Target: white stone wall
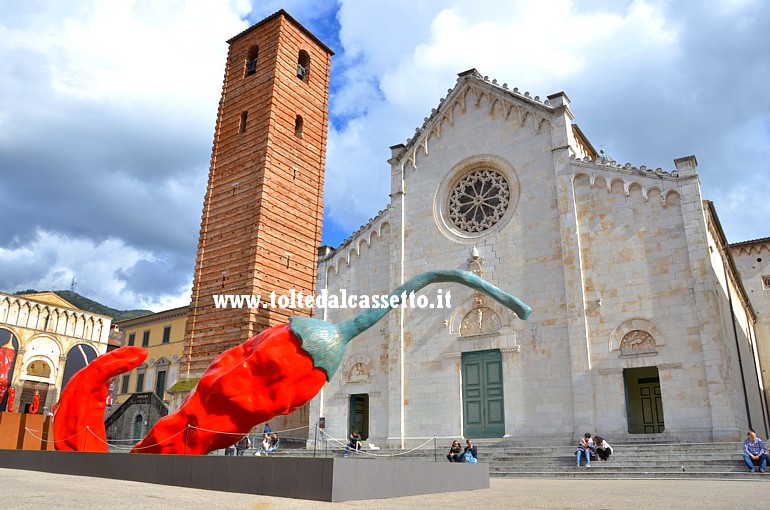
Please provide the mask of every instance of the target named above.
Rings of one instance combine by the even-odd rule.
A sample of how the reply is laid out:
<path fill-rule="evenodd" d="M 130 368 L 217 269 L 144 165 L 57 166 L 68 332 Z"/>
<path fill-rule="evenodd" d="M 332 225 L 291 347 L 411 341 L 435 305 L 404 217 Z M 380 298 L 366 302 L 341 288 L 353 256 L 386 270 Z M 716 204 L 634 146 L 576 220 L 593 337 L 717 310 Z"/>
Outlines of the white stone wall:
<path fill-rule="evenodd" d="M 686 382 L 705 380 L 699 324 L 690 291 L 692 284 L 685 231 L 678 192 L 670 192 L 663 203 L 659 188 L 645 189 L 647 178 L 625 177 L 634 180 L 625 187 L 623 177 L 595 176 L 593 186 L 585 173 L 577 173 L 574 183 L 580 233 L 581 256 L 590 351 L 592 387 L 596 396 L 601 395 L 594 403 L 595 422 L 584 425 L 588 430 L 595 429 L 614 436 L 627 432 L 627 419 L 623 411 L 625 404 L 623 369 L 647 366 L 659 367 L 666 432 L 682 432 L 702 429 L 711 420 L 707 393 L 702 385 L 690 385 Z M 618 342 L 610 341 L 616 328 L 637 318 L 652 324 L 635 326 L 652 334 L 656 345 L 652 352 L 623 356 Z"/>
<path fill-rule="evenodd" d="M 763 387 L 767 400 L 770 396 L 770 355 L 770 280 L 770 239 L 765 238 L 754 242 L 747 242 L 731 247 L 732 255 L 743 285 L 757 315 L 757 320 L 754 326 L 754 339 L 757 345 L 759 363 L 762 369 Z"/>
<path fill-rule="evenodd" d="M 320 416 L 326 417 L 326 434 L 344 441 L 348 434 L 349 399 L 352 394 L 369 394 L 369 437 L 386 437 L 388 422 L 387 406 L 389 373 L 388 364 L 386 319 L 354 339 L 347 347 L 345 357 L 336 374 L 310 405 L 310 427 L 312 432 Z M 316 291 L 319 296 L 324 288 L 330 294 L 341 295 L 340 291 L 345 288 L 349 295 L 383 295 L 392 290 L 389 280 L 390 267 L 389 263 L 391 228 L 386 210 L 369 229 L 365 229 L 348 244 L 339 248 L 335 255 L 319 264 Z M 315 317 L 334 323 L 353 318 L 363 309 L 316 309 Z"/>

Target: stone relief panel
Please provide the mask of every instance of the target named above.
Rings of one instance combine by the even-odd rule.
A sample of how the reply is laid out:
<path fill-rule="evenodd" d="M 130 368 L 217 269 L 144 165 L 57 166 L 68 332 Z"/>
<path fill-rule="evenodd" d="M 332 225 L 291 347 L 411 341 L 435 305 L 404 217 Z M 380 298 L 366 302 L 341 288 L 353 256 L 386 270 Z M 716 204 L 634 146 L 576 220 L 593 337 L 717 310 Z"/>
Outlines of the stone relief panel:
<path fill-rule="evenodd" d="M 511 328 L 517 316 L 505 307 L 479 293 L 475 293 L 460 303 L 445 322 L 450 334 L 463 337 L 500 334 L 504 329 Z"/>
<path fill-rule="evenodd" d="M 478 306 L 465 315 L 460 326 L 460 336 L 465 337 L 481 335 L 499 334 L 501 330 L 501 324 L 500 319 L 496 312 L 490 308 L 483 306 Z"/>
<path fill-rule="evenodd" d="M 343 366 L 342 375 L 343 381 L 347 383 L 354 384 L 367 383 L 370 381 L 372 368 L 372 362 L 369 356 L 362 354 L 357 354 L 350 357 Z"/>
<path fill-rule="evenodd" d="M 31 362 L 27 367 L 26 372 L 28 376 L 32 376 L 44 378 L 49 378 L 51 374 L 51 368 L 49 364 L 42 360 L 38 359 Z"/>
<path fill-rule="evenodd" d="M 648 332 L 640 330 L 634 330 L 624 335 L 620 344 L 621 356 L 632 356 L 642 354 L 650 354 L 657 353 L 655 339 Z"/>
<path fill-rule="evenodd" d="M 620 356 L 632 356 L 653 355 L 657 354 L 660 348 L 665 345 L 665 336 L 658 326 L 647 318 L 636 317 L 625 320 L 618 325 L 610 336 L 608 344 L 609 351 L 619 351 Z"/>

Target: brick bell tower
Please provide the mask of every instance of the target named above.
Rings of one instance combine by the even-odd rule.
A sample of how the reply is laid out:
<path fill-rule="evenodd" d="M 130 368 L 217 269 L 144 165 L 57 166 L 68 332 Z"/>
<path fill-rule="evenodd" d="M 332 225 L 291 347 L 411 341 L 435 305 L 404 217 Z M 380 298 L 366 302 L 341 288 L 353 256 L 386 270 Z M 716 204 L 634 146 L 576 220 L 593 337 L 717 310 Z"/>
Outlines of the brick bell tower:
<path fill-rule="evenodd" d="M 204 202 L 189 316 L 187 321 L 180 379 L 189 381 L 187 391 L 221 352 L 248 339 L 269 327 L 286 322 L 290 315 L 311 315 L 308 309 L 287 310 L 276 308 L 215 308 L 213 296 L 217 294 L 260 295 L 269 301 L 270 292 L 288 296 L 291 289 L 312 295 L 315 291 L 317 250 L 321 242 L 324 172 L 328 117 L 328 96 L 331 50 L 282 9 L 230 39 L 223 88 L 216 125 L 207 190 Z"/>

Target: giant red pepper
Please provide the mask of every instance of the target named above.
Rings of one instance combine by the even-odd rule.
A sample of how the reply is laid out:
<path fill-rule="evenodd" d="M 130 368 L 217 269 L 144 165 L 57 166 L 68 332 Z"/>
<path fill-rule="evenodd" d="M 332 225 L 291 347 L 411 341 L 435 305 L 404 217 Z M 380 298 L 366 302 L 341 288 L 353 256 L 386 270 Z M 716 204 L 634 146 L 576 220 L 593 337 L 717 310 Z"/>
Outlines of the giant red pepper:
<path fill-rule="evenodd" d="M 73 375 L 61 393 L 60 398 L 54 409 L 54 445 L 57 450 L 103 452 L 108 452 L 104 422 L 104 416 L 110 379 L 134 368 L 143 362 L 147 356 L 147 351 L 138 347 L 123 347 L 96 358 L 88 365 Z"/>
<path fill-rule="evenodd" d="M 224 352 L 212 363 L 179 410 L 159 420 L 149 433 L 132 451 L 136 453 L 166 453 L 201 454 L 231 446 L 254 426 L 277 415 L 289 413 L 313 398 L 326 381 L 326 374 L 322 369 L 314 367 L 312 358 L 303 350 L 300 342 L 288 325 L 284 324 L 269 329 L 246 342 Z"/>
<path fill-rule="evenodd" d="M 370 309 L 351 320 L 335 324 L 304 317 L 292 317 L 289 324 L 271 328 L 242 344 L 224 352 L 212 363 L 181 407 L 175 412 L 161 419 L 150 432 L 131 452 L 142 453 L 202 454 L 231 445 L 256 425 L 280 414 L 287 414 L 310 401 L 333 375 L 341 362 L 347 342 L 373 325 L 411 293 L 431 283 L 442 282 L 456 282 L 486 293 L 513 310 L 524 320 L 532 310 L 519 300 L 469 272 L 440 270 L 418 274 L 390 294 L 394 297 L 392 306 Z"/>
<path fill-rule="evenodd" d="M 133 448 L 132 453 L 202 454 L 231 445 L 256 425 L 280 414 L 287 414 L 310 401 L 334 374 L 341 363 L 347 342 L 373 325 L 412 293 L 431 283 L 446 282 L 460 283 L 489 295 L 515 312 L 523 320 L 530 315 L 531 309 L 515 297 L 486 282 L 475 274 L 457 270 L 437 270 L 416 275 L 390 294 L 387 307 L 369 309 L 350 320 L 335 324 L 305 317 L 292 317 L 289 324 L 272 327 L 242 344 L 227 350 L 214 360 L 180 408 L 172 414 L 160 419 L 145 438 Z M 92 394 L 96 399 L 90 406 L 100 404 L 103 412 L 106 389 L 98 393 L 86 383 L 95 383 L 103 379 L 89 375 L 84 379 L 83 392 Z M 103 422 L 98 432 L 96 419 L 89 422 L 92 432 L 104 433 Z M 102 356 L 75 376 L 98 370 L 94 366 Z M 70 433 L 80 431 L 84 425 L 67 427 Z M 68 416 L 72 411 L 60 408 L 58 412 Z M 80 449 L 77 439 L 70 449 Z M 120 373 L 117 369 L 110 371 L 111 377 Z M 57 428 L 57 449 L 59 449 L 59 432 Z M 131 348 L 121 348 L 112 353 Z"/>

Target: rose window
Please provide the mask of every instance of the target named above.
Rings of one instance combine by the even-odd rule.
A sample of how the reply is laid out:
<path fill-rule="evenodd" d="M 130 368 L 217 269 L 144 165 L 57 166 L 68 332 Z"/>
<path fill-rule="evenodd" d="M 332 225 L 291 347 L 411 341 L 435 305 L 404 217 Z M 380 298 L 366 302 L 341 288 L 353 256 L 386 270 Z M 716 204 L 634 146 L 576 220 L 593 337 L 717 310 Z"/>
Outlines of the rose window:
<path fill-rule="evenodd" d="M 482 232 L 490 228 L 500 221 L 508 208 L 511 197 L 510 187 L 506 179 L 498 172 L 488 169 L 474 171 L 467 175 L 456 184 L 449 198 L 449 217 L 454 225 L 459 229 L 465 232 L 472 233 Z"/>

